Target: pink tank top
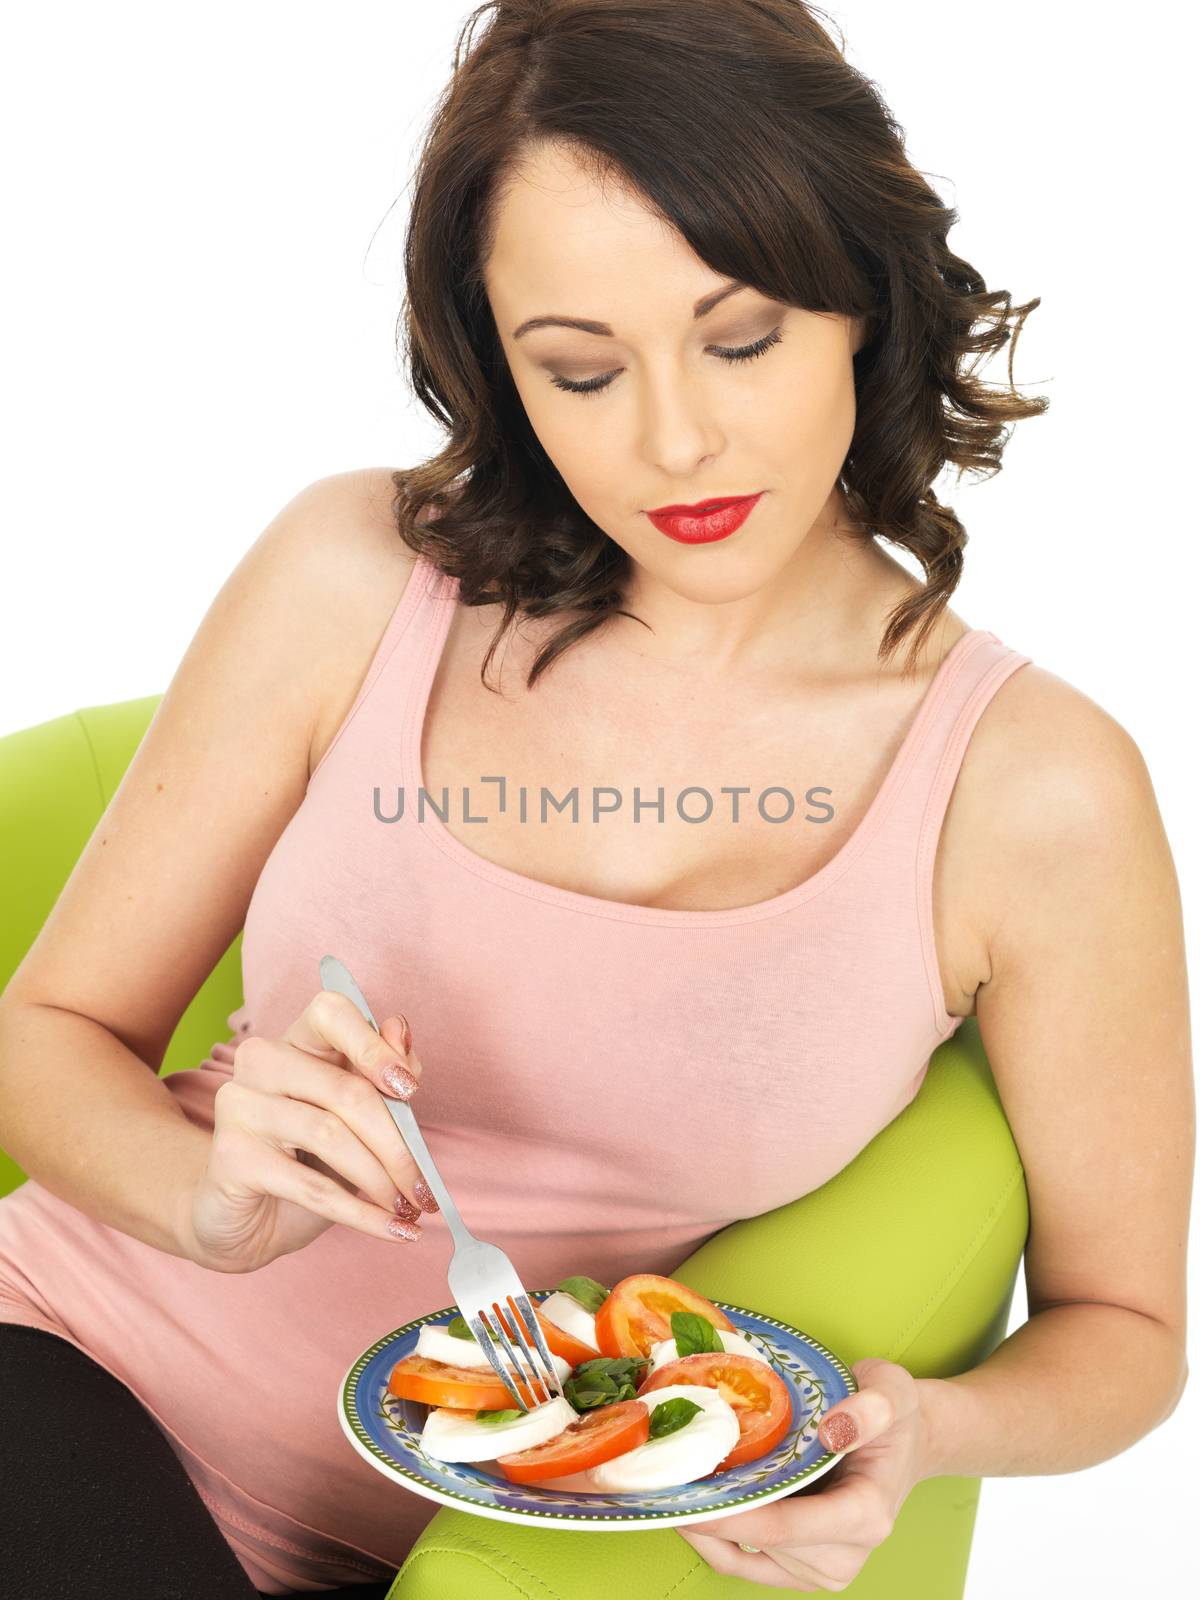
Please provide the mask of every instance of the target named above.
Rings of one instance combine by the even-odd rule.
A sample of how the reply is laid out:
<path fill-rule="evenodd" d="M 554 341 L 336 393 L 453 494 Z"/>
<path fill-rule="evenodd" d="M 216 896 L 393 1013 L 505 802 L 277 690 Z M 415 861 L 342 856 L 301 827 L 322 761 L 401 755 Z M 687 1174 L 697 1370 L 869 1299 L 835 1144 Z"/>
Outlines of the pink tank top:
<path fill-rule="evenodd" d="M 348 964 L 380 1020 L 399 1010 L 411 1020 L 425 1075 L 413 1107 L 471 1230 L 505 1248 L 530 1289 L 582 1272 L 609 1284 L 634 1271 L 669 1273 L 713 1232 L 801 1197 L 840 1171 L 915 1097 L 933 1051 L 960 1022 L 945 1011 L 932 928 L 932 868 L 943 815 L 974 725 L 997 688 L 1028 659 L 980 628 L 962 635 L 941 664 L 865 817 L 835 857 L 804 883 L 759 904 L 710 912 L 632 906 L 550 886 L 490 863 L 457 840 L 427 802 L 418 819 L 421 732 L 431 684 L 457 600 L 457 583 L 419 558 L 353 705 L 259 876 L 242 940 L 245 1002 L 206 1062 L 163 1079 L 190 1118 L 211 1129 L 213 1097 L 246 1033 L 278 1037 L 320 988 L 318 960 L 330 951 Z M 31 1181 L 0 1201 L 0 1319 L 46 1327 L 73 1341 L 126 1383 L 154 1413 L 256 1587 L 275 1594 L 388 1577 L 437 1508 L 381 1476 L 348 1445 L 335 1416 L 339 1381 L 363 1348 L 407 1320 L 448 1304 L 449 1235 L 440 1214 L 426 1218 L 419 1244 L 387 1243 L 335 1225 L 308 1247 L 247 1276 L 213 1274 L 91 1220 Z"/>

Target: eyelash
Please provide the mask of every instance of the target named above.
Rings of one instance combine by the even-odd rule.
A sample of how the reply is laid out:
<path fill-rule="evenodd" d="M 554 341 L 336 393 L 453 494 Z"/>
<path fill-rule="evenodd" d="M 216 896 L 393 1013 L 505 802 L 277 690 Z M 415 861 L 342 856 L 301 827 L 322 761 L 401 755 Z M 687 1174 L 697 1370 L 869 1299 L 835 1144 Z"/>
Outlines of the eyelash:
<path fill-rule="evenodd" d="M 719 358 L 731 364 L 752 360 L 763 354 L 772 346 L 782 342 L 782 329 L 778 327 L 769 334 L 751 344 L 735 349 L 724 350 L 718 347 L 712 347 Z M 577 382 L 556 375 L 551 375 L 551 382 L 566 392 L 583 395 L 591 395 L 601 392 L 609 386 L 616 373 Z"/>

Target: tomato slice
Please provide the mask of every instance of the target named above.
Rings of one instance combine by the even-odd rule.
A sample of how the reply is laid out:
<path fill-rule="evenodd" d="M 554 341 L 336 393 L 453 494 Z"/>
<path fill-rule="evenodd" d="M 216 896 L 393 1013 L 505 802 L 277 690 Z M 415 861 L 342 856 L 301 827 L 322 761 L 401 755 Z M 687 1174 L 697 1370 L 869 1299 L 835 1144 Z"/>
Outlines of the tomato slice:
<path fill-rule="evenodd" d="M 636 1393 L 652 1407 L 654 1402 L 649 1397 L 655 1389 L 680 1383 L 713 1386 L 737 1413 L 740 1430 L 739 1441 L 713 1471 L 718 1472 L 765 1455 L 788 1433 L 793 1415 L 790 1394 L 782 1378 L 766 1363 L 744 1355 L 728 1353 L 697 1353 L 663 1365 L 640 1385 Z"/>
<path fill-rule="evenodd" d="M 484 1409 L 507 1409 L 513 1406 L 512 1395 L 491 1369 L 462 1367 L 413 1354 L 398 1361 L 392 1369 L 388 1382 L 389 1391 L 399 1397 L 433 1405 L 467 1410 Z M 531 1394 L 527 1383 L 516 1382 L 516 1386 L 529 1405 L 535 1406 L 546 1400 L 544 1393 Z"/>
<path fill-rule="evenodd" d="M 672 1338 L 670 1318 L 673 1311 L 693 1312 L 708 1319 L 715 1327 L 728 1331 L 736 1331 L 735 1326 L 724 1313 L 699 1293 L 668 1277 L 651 1274 L 637 1274 L 625 1278 L 614 1287 L 596 1314 L 596 1337 L 602 1354 L 611 1358 L 649 1356 L 651 1343 Z"/>
<path fill-rule="evenodd" d="M 564 1359 L 573 1367 L 585 1361 L 597 1358 L 601 1353 L 556 1325 L 547 1318 L 534 1306 L 536 1320 L 543 1333 L 549 1350 Z M 509 1301 L 510 1313 L 501 1318 L 505 1332 L 511 1340 L 515 1338 L 515 1311 Z M 529 1330 L 523 1314 L 520 1319 L 528 1337 Z M 493 1311 L 492 1316 L 498 1315 Z"/>
<path fill-rule="evenodd" d="M 526 1484 L 585 1470 L 634 1448 L 649 1439 L 650 1415 L 647 1405 L 638 1398 L 606 1405 L 584 1414 L 557 1436 L 531 1448 L 496 1458 L 496 1463 L 506 1478 L 515 1483 Z"/>

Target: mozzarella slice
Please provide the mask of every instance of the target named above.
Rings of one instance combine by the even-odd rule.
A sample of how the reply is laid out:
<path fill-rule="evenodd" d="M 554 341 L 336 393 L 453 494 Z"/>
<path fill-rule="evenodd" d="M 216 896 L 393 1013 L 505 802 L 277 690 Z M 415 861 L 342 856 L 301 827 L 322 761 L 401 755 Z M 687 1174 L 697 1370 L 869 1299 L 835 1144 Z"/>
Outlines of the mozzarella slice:
<path fill-rule="evenodd" d="M 494 1372 L 486 1354 L 475 1338 L 463 1339 L 449 1333 L 441 1326 L 426 1324 L 420 1328 L 414 1354 L 459 1367 L 484 1369 Z M 564 1381 L 573 1371 L 571 1364 L 553 1352 L 549 1352 L 560 1381 Z M 542 1369 L 539 1359 L 535 1364 L 535 1369 L 541 1377 Z M 507 1353 L 501 1350 L 501 1360 L 508 1361 Z"/>
<path fill-rule="evenodd" d="M 553 1438 L 578 1419 L 578 1414 L 565 1398 L 557 1397 L 516 1418 L 496 1423 L 477 1422 L 473 1412 L 441 1407 L 431 1409 L 426 1419 L 420 1441 L 422 1450 L 432 1458 L 448 1463 L 489 1461 L 499 1456 L 531 1448 Z"/>
<path fill-rule="evenodd" d="M 443 1326 L 427 1324 L 420 1328 L 413 1354 L 456 1366 L 470 1368 L 491 1367 L 487 1356 L 474 1337 L 465 1339 L 450 1335 Z"/>
<path fill-rule="evenodd" d="M 738 1332 L 721 1329 L 716 1329 L 717 1336 L 726 1352 L 744 1355 L 771 1365 L 768 1357 L 750 1339 Z M 678 1358 L 676 1339 L 657 1341 L 650 1346 L 651 1364 L 646 1373 L 648 1378 L 660 1367 Z"/>
<path fill-rule="evenodd" d="M 599 1350 L 596 1340 L 595 1316 L 570 1294 L 556 1290 L 538 1304 L 538 1311 L 558 1327 L 594 1350 Z"/>
<path fill-rule="evenodd" d="M 687 1424 L 671 1433 L 653 1439 L 587 1470 L 554 1479 L 540 1481 L 539 1488 L 599 1492 L 637 1492 L 689 1484 L 713 1471 L 735 1446 L 740 1436 L 740 1425 L 735 1411 L 712 1386 L 679 1384 L 666 1386 L 641 1395 L 652 1416 L 657 1405 L 680 1396 L 693 1401 L 702 1408 Z"/>

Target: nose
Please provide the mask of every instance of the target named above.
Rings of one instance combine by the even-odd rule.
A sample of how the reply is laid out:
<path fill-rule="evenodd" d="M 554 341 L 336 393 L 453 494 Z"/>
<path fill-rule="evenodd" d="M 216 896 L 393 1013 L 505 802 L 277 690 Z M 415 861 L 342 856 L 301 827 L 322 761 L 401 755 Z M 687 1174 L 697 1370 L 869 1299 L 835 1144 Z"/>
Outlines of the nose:
<path fill-rule="evenodd" d="M 724 447 L 725 436 L 702 385 L 681 371 L 670 374 L 650 375 L 645 378 L 641 401 L 641 451 L 647 463 L 658 470 L 665 479 L 683 484 L 705 458 L 719 456 Z"/>

